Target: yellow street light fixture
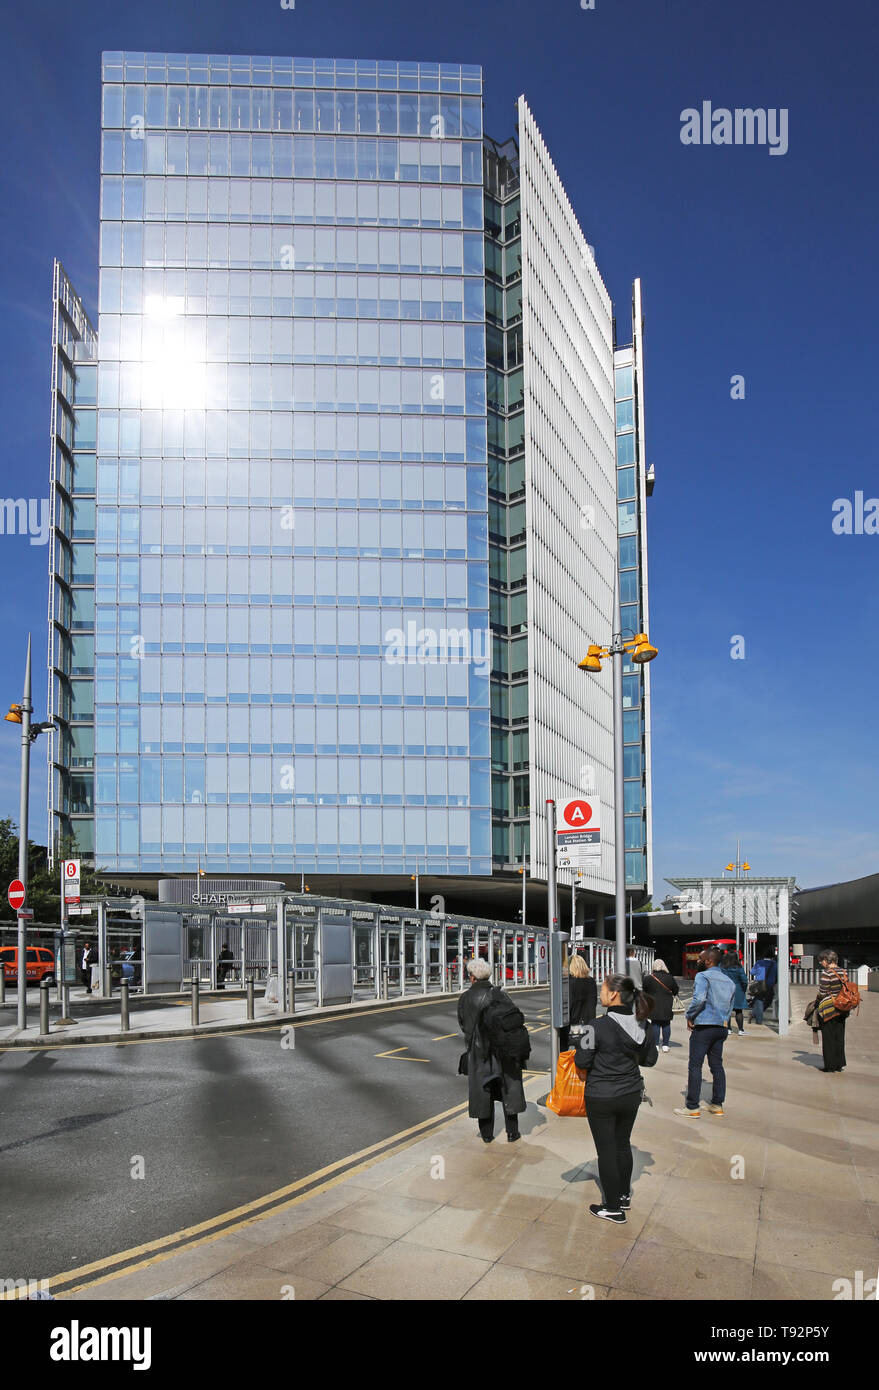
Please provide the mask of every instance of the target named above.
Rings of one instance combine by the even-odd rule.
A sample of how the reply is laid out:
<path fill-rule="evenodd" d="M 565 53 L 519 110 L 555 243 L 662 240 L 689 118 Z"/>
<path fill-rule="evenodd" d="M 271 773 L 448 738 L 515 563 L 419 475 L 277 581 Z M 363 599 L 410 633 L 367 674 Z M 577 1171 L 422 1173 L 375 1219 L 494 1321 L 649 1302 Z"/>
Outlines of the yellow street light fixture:
<path fill-rule="evenodd" d="M 650 644 L 646 634 L 642 633 L 633 638 L 633 643 L 623 644 L 630 653 L 633 664 L 645 664 L 655 658 L 658 654 L 657 649 Z"/>
<path fill-rule="evenodd" d="M 601 658 L 611 654 L 606 650 L 594 644 L 589 646 L 586 657 L 578 663 L 579 669 L 582 669 L 594 672 L 600 672 L 602 668 L 601 663 Z"/>
<path fill-rule="evenodd" d="M 590 645 L 584 658 L 578 662 L 578 668 L 593 673 L 601 672 L 603 658 L 613 657 L 613 716 L 615 857 L 616 971 L 625 974 L 626 946 L 625 923 L 626 912 L 625 887 L 626 882 L 623 759 L 623 677 L 625 656 L 636 666 L 647 664 L 659 654 L 651 644 L 646 633 L 640 632 L 624 640 L 621 618 L 619 575 L 615 564 L 614 572 L 613 613 L 614 629 L 609 646 Z"/>
<path fill-rule="evenodd" d="M 20 725 L 22 722 L 22 713 L 21 706 L 17 704 L 13 704 L 4 718 L 6 722 L 12 722 Z"/>

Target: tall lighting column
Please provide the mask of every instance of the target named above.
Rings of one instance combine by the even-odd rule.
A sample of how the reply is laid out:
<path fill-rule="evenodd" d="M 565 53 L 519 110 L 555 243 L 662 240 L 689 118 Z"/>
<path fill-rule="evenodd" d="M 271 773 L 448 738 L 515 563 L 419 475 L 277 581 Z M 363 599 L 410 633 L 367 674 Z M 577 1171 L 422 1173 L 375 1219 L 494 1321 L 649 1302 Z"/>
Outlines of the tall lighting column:
<path fill-rule="evenodd" d="M 627 652 L 634 664 L 642 665 L 657 657 L 657 649 L 651 646 L 645 633 L 638 633 L 628 640 L 623 640 L 620 606 L 619 575 L 615 566 L 614 581 L 614 630 L 611 643 L 605 648 L 590 644 L 585 658 L 578 663 L 580 669 L 600 673 L 602 659 L 611 657 L 613 664 L 613 734 L 614 756 L 615 890 L 615 957 L 616 973 L 626 974 L 625 843 L 623 741 L 623 655 Z"/>

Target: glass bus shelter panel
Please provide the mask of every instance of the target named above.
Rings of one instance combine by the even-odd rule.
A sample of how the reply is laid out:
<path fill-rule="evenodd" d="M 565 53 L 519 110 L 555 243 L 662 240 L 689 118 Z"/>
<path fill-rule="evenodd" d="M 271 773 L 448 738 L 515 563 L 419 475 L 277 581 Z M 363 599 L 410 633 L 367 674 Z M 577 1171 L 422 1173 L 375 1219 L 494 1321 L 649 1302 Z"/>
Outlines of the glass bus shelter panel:
<path fill-rule="evenodd" d="M 212 941 L 211 963 L 212 967 L 212 987 L 242 986 L 244 981 L 243 938 L 243 925 L 240 918 L 217 915 L 213 920 L 211 929 Z M 232 959 L 220 959 L 221 953 L 226 950 L 231 951 Z"/>
<path fill-rule="evenodd" d="M 315 911 L 294 908 L 287 910 L 286 921 L 286 943 L 288 967 L 295 971 L 297 991 L 301 989 L 305 991 L 316 990 L 315 944 L 317 933 L 317 916 Z"/>
<path fill-rule="evenodd" d="M 450 992 L 460 992 L 464 987 L 464 961 L 465 957 L 464 936 L 464 927 L 460 924 L 448 924 L 445 928 L 446 950 L 445 972 L 446 990 Z"/>
<path fill-rule="evenodd" d="M 444 950 L 446 934 L 442 926 L 427 926 L 426 931 L 426 991 L 444 990 L 446 977 L 444 955 Z"/>
<path fill-rule="evenodd" d="M 107 943 L 110 992 L 119 987 L 124 979 L 134 992 L 142 987 L 142 924 L 128 917 L 109 917 L 107 923 Z M 56 945 L 56 961 L 61 959 Z M 56 937 L 60 938 L 60 933 L 56 933 Z"/>
<path fill-rule="evenodd" d="M 370 996 L 377 993 L 376 986 L 377 963 L 376 956 L 376 931 L 373 923 L 367 924 L 359 920 L 354 926 L 354 979 L 355 991 L 362 996 Z"/>
<path fill-rule="evenodd" d="M 196 913 L 185 913 L 182 922 L 184 978 L 211 984 L 212 936 L 212 920 L 210 914 Z"/>
<path fill-rule="evenodd" d="M 403 930 L 402 919 L 385 915 L 380 920 L 381 956 L 380 967 L 382 971 L 383 989 L 389 997 L 399 996 L 403 989 L 403 974 L 401 968 L 401 937 Z"/>
<path fill-rule="evenodd" d="M 354 977 L 353 922 L 351 915 L 331 908 L 322 908 L 320 912 L 319 999 L 320 1004 L 331 1004 L 350 1003 L 353 997 Z"/>
<path fill-rule="evenodd" d="M 276 970 L 277 964 L 275 958 L 277 940 L 275 922 L 270 924 L 262 919 L 245 919 L 242 926 L 243 934 L 243 956 L 245 980 L 252 975 L 256 982 L 265 982 L 269 974 Z"/>

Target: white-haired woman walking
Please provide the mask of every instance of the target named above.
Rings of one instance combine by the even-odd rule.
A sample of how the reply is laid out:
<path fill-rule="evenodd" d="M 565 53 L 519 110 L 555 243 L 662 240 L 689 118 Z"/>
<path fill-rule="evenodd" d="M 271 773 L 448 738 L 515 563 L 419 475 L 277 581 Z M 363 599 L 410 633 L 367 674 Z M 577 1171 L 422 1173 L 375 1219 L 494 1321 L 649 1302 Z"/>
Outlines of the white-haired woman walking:
<path fill-rule="evenodd" d="M 643 990 L 650 998 L 653 1005 L 650 1018 L 654 1041 L 663 1052 L 669 1052 L 674 997 L 679 993 L 678 984 L 662 959 L 655 959 L 651 973 L 644 977 Z"/>
<path fill-rule="evenodd" d="M 501 990 L 493 991 L 490 968 L 486 960 L 474 959 L 466 963 L 471 982 L 470 988 L 460 996 L 458 1006 L 458 1022 L 463 1031 L 466 1047 L 466 1063 L 469 1087 L 469 1116 L 478 1120 L 480 1136 L 486 1144 L 493 1141 L 495 1101 L 502 1103 L 508 1142 L 519 1140 L 518 1116 L 526 1107 L 522 1077 L 522 1064 L 509 1057 L 495 1055 L 486 1032 L 480 1025 L 480 1017 L 494 995 L 512 1003 Z"/>

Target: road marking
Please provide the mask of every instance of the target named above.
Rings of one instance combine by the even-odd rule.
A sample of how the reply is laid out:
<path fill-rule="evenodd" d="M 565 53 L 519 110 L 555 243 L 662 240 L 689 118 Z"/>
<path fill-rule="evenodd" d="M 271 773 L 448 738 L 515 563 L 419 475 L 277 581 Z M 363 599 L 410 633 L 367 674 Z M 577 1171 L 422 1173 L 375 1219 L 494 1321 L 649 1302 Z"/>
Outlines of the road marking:
<path fill-rule="evenodd" d="M 547 1022 L 546 1024 L 534 1025 L 525 1025 L 528 1031 L 533 1034 L 547 1029 L 550 1026 Z"/>
<path fill-rule="evenodd" d="M 416 1062 L 423 1062 L 429 1064 L 430 1059 L 423 1059 L 412 1057 L 402 1057 L 395 1055 L 401 1052 L 408 1051 L 408 1047 L 404 1046 L 399 1048 L 375 1054 L 376 1057 L 396 1060 Z"/>
<path fill-rule="evenodd" d="M 441 1035 L 432 1039 L 434 1041 L 443 1040 L 460 1036 L 459 1033 L 455 1032 L 447 1035 Z"/>

